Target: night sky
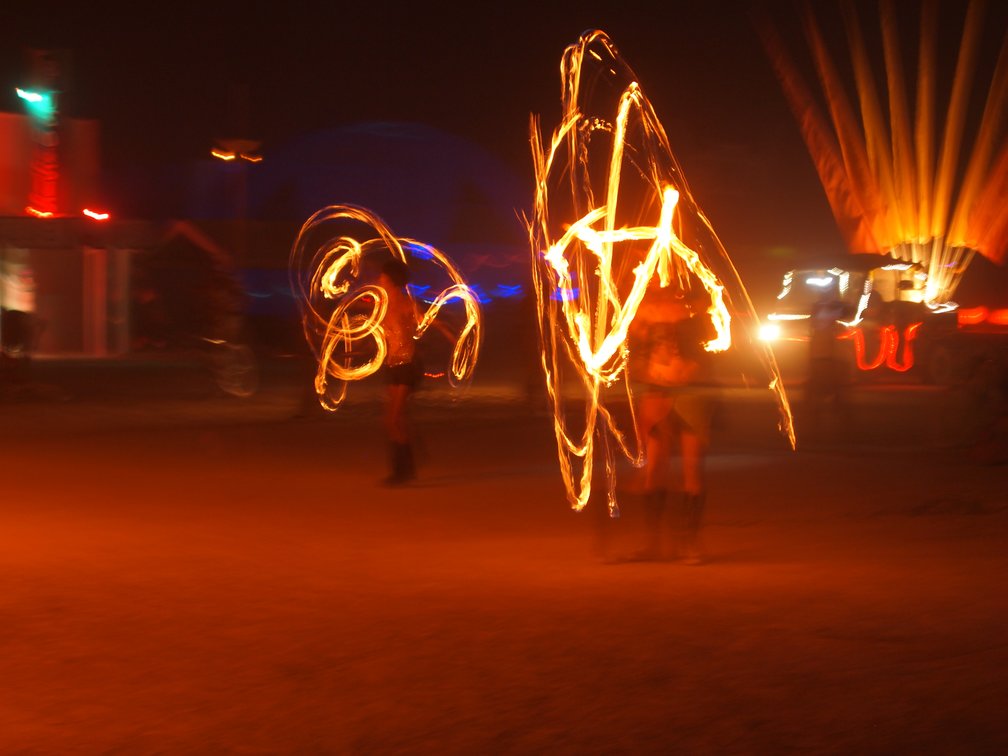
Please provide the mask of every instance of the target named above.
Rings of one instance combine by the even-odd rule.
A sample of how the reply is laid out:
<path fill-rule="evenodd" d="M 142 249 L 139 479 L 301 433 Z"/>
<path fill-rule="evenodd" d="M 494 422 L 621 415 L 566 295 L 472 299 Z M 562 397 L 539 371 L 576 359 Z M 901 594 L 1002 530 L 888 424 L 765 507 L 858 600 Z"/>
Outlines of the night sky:
<path fill-rule="evenodd" d="M 555 125 L 559 110 L 559 61 L 564 48 L 588 28 L 604 29 L 637 73 L 664 126 L 697 200 L 732 254 L 787 254 L 787 249 L 841 254 L 844 249 L 802 138 L 763 50 L 751 16 L 752 4 L 743 2 L 585 3 L 478 3 L 459 12 L 447 4 L 383 2 L 313 4 L 312 11 L 294 10 L 301 4 L 269 2 L 243 5 L 166 3 L 154 9 L 109 11 L 100 4 L 77 4 L 67 11 L 21 7 L 3 33 L 3 110 L 20 109 L 11 93 L 21 70 L 21 50 L 27 45 L 71 50 L 73 81 L 61 101 L 64 113 L 101 119 L 105 174 L 161 163 L 205 158 L 217 137 L 240 136 L 261 139 L 267 157 L 271 145 L 312 130 L 363 121 L 392 120 L 421 122 L 467 138 L 493 152 L 531 180 L 528 134 L 529 114 L 540 113 L 547 131 Z M 805 52 L 794 3 L 776 0 L 763 4 L 799 53 Z M 988 9 L 995 51 L 1006 26 L 1004 8 Z M 863 27 L 878 30 L 877 3 L 859 3 Z M 836 5 L 817 3 L 827 27 L 838 31 Z M 961 17 L 963 3 L 944 2 L 945 18 Z"/>

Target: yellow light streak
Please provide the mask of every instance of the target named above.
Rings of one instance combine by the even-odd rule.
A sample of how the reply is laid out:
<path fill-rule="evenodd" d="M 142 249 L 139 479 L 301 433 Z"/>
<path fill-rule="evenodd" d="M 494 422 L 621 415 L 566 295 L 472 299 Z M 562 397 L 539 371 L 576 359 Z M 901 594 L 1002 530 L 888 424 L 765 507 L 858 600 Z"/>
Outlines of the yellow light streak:
<path fill-rule="evenodd" d="M 348 384 L 374 374 L 383 364 L 388 349 L 382 324 L 388 305 L 388 291 L 368 280 L 368 265 L 373 279 L 382 259 L 390 255 L 408 264 L 414 277 L 420 273 L 444 286 L 420 315 L 414 338 L 420 341 L 448 303 L 460 302 L 466 319 L 456 332 L 441 322 L 439 330 L 451 333 L 453 346 L 449 367 L 444 372 L 452 386 L 461 386 L 472 378 L 482 339 L 482 315 L 477 296 L 448 257 L 435 248 L 412 239 L 397 237 L 375 213 L 355 205 L 332 205 L 313 214 L 301 228 L 293 246 L 289 263 L 289 278 L 301 313 L 303 333 L 318 365 L 313 385 L 322 407 L 334 412 L 346 398 Z M 329 234 L 328 230 L 335 227 L 344 230 L 351 226 L 357 234 Z"/>
<path fill-rule="evenodd" d="M 809 314 L 804 314 L 770 313 L 767 317 L 768 320 L 775 321 L 786 321 L 805 320 L 811 317 Z"/>
<path fill-rule="evenodd" d="M 940 28 L 937 1 L 920 4 L 920 24 L 913 117 L 910 113 L 894 1 L 884 0 L 880 5 L 884 75 L 878 78 L 870 63 L 870 56 L 854 3 L 842 4 L 860 121 L 848 100 L 843 80 L 829 53 L 811 4 L 805 6 L 804 29 L 833 126 L 828 126 L 769 20 L 761 24 L 763 41 L 801 130 L 838 224 L 851 252 L 888 254 L 897 259 L 922 264 L 928 275 L 922 299 L 931 307 L 948 305 L 975 252 L 999 264 L 1008 253 L 1008 226 L 1003 209 L 1008 201 L 1008 142 L 1003 128 L 1008 107 L 1008 36 L 1002 41 L 975 132 L 965 130 L 971 94 L 985 78 L 977 74 L 984 3 L 972 0 L 966 5 L 945 114 L 937 114 L 936 81 L 940 79 L 936 64 L 940 31 L 955 39 L 956 29 Z M 884 81 L 887 89 L 887 120 L 876 87 L 876 81 Z"/>
<path fill-rule="evenodd" d="M 547 149 L 534 116 L 531 122 L 531 145 L 536 179 L 534 217 L 528 221 L 545 381 L 552 406 L 560 467 L 568 500 L 576 511 L 585 507 L 592 492 L 597 444 L 603 460 L 609 514 L 617 516 L 615 469 L 617 452 L 637 467 L 644 463 L 644 445 L 634 415 L 628 335 L 635 316 L 652 283 L 685 291 L 693 282 L 705 289 L 710 303 L 706 310 L 716 336 L 703 346 L 710 352 L 723 352 L 733 345 L 731 309 L 744 313 L 744 341 L 760 356 L 781 410 L 781 426 L 793 448 L 794 439 L 789 408 L 773 355 L 754 332 L 759 322 L 735 268 L 706 218 L 695 203 L 659 122 L 635 75 L 603 31 L 593 30 L 566 49 L 561 64 L 564 111 Z M 606 393 L 629 408 L 632 431 L 621 430 Z M 576 397 L 582 410 L 579 416 L 569 410 L 568 395 Z"/>

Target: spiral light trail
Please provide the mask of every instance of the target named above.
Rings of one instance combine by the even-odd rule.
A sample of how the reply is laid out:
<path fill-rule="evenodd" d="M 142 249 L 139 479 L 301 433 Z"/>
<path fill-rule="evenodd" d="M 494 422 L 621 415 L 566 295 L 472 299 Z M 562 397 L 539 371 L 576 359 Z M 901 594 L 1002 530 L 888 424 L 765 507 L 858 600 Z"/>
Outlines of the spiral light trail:
<path fill-rule="evenodd" d="M 412 239 L 396 237 L 378 216 L 366 209 L 351 205 L 332 205 L 317 212 L 304 223 L 292 248 L 288 273 L 301 316 L 304 335 L 318 363 L 314 384 L 321 405 L 332 412 L 346 397 L 349 383 L 374 374 L 382 366 L 387 349 L 382 323 L 388 303 L 388 293 L 373 281 L 382 262 L 390 255 L 408 264 L 412 280 L 436 281 L 426 289 L 440 290 L 433 298 L 426 299 L 414 338 L 420 341 L 448 304 L 461 303 L 465 321 L 453 330 L 441 323 L 454 336 L 450 362 L 445 372 L 454 387 L 470 380 L 478 358 L 482 335 L 482 315 L 477 296 L 448 257 L 435 248 Z M 406 287 L 414 301 L 419 299 Z"/>

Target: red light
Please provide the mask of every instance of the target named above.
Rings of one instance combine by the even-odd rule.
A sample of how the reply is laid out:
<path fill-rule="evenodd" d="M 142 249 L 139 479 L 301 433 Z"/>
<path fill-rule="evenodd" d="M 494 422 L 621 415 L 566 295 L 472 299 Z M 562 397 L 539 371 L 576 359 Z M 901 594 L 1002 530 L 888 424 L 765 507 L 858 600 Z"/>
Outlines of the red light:
<path fill-rule="evenodd" d="M 964 308 L 958 310 L 957 319 L 959 325 L 976 325 L 988 319 L 988 309 L 983 306 L 972 308 Z"/>
<path fill-rule="evenodd" d="M 912 344 L 922 323 L 918 322 L 905 327 L 903 338 L 904 345 L 903 354 L 903 362 L 898 362 L 898 355 L 900 339 L 898 329 L 893 325 L 886 325 L 879 330 L 879 350 L 877 356 L 870 361 L 866 361 L 865 348 L 865 339 L 861 328 L 853 328 L 848 337 L 853 340 L 857 365 L 860 370 L 865 371 L 873 370 L 885 363 L 889 369 L 899 372 L 906 372 L 913 366 L 914 362 Z"/>
<path fill-rule="evenodd" d="M 31 206 L 27 206 L 25 209 L 26 213 L 35 217 L 42 218 L 50 218 L 54 216 L 54 212 L 39 210 Z"/>
<path fill-rule="evenodd" d="M 86 208 L 81 211 L 83 215 L 98 221 L 103 221 L 108 220 L 110 216 L 108 212 L 102 212 L 94 211 Z"/>

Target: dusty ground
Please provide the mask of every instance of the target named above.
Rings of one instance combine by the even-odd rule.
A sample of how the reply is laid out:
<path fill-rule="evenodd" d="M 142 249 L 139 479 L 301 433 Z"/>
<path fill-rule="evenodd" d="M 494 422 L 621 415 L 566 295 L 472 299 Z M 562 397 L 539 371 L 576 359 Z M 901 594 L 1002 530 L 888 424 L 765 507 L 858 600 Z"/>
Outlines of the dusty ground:
<path fill-rule="evenodd" d="M 706 564 L 622 563 L 613 559 L 637 543 L 638 514 L 632 494 L 624 496 L 625 518 L 600 530 L 596 517 L 569 511 L 562 498 L 551 431 L 544 417 L 498 400 L 422 404 L 418 414 L 424 444 L 420 482 L 394 491 L 376 485 L 384 463 L 373 403 L 362 402 L 331 418 L 291 420 L 291 395 L 275 391 L 245 404 L 186 393 L 166 400 L 149 391 L 56 404 L 28 402 L 0 406 L 8 430 L 0 442 L 0 753 L 996 753 L 1008 750 L 1008 605 L 1003 588 L 1008 570 L 1008 467 L 980 464 L 960 447 L 940 443 L 957 407 L 911 391 L 860 401 L 861 417 L 934 417 L 900 433 L 884 422 L 874 432 L 789 453 L 762 427 L 762 414 L 733 400 L 712 452 Z"/>

